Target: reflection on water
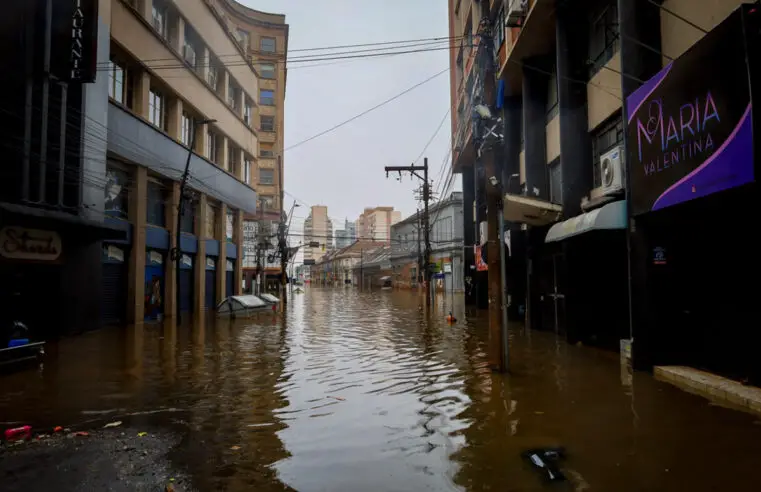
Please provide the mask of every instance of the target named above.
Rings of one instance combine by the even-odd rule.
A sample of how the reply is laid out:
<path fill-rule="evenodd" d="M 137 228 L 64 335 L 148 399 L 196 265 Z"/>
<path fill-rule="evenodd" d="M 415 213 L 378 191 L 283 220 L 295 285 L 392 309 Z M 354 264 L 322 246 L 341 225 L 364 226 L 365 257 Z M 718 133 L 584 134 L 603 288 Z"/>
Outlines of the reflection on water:
<path fill-rule="evenodd" d="M 539 446 L 565 446 L 569 458 L 563 464 L 570 482 L 565 490 L 635 491 L 686 490 L 752 490 L 757 457 L 761 455 L 761 427 L 752 416 L 720 408 L 638 373 L 623 385 L 617 355 L 567 345 L 550 334 L 524 331 L 520 326 L 511 327 L 511 376 L 493 375 L 487 367 L 485 316 L 473 318 L 456 308 L 457 325 L 447 325 L 448 301 L 442 297 L 431 316 L 422 311 L 419 296 L 405 292 L 360 293 L 350 289 L 312 289 L 291 299 L 286 315 L 268 312 L 250 320 L 208 320 L 178 327 L 169 323 L 100 331 L 50 345 L 45 367 L 0 378 L 0 422 L 24 421 L 38 426 L 67 425 L 92 420 L 94 427 L 111 418 L 127 416 L 132 426 L 168 426 L 183 433 L 182 446 L 170 458 L 189 469 L 201 490 L 505 490 L 545 490 L 538 474 L 519 458 L 522 451 Z"/>

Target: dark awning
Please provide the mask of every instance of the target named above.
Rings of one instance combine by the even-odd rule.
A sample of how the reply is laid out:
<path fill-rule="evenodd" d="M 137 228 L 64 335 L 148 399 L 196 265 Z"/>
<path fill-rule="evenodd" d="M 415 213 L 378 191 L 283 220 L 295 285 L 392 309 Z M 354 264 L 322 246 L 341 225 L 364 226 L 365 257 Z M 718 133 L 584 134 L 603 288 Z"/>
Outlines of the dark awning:
<path fill-rule="evenodd" d="M 115 241 L 126 240 L 127 236 L 127 230 L 114 225 L 85 218 L 64 212 L 4 202 L 0 202 L 0 214 L 3 218 L 2 222 L 7 224 L 9 220 L 17 219 L 26 221 L 38 227 L 54 229 L 65 227 L 80 231 L 95 240 L 111 240 Z M 24 222 L 17 225 L 25 225 Z"/>

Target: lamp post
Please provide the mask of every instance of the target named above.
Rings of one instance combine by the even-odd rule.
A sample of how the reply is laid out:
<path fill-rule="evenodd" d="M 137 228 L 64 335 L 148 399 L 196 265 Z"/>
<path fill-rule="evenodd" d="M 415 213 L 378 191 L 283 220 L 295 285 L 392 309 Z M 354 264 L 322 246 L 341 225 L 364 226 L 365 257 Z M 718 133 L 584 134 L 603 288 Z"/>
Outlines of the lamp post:
<path fill-rule="evenodd" d="M 196 130 L 198 126 L 217 122 L 211 118 L 202 120 L 194 120 L 194 124 L 190 132 L 190 139 L 188 153 L 183 173 L 181 179 L 179 193 L 178 213 L 175 228 L 175 245 L 171 252 L 171 256 L 175 263 L 175 314 L 178 319 L 180 315 L 180 307 L 179 305 L 181 281 L 180 283 L 181 254 L 181 223 L 184 210 L 185 190 L 189 176 L 189 169 L 195 143 Z"/>

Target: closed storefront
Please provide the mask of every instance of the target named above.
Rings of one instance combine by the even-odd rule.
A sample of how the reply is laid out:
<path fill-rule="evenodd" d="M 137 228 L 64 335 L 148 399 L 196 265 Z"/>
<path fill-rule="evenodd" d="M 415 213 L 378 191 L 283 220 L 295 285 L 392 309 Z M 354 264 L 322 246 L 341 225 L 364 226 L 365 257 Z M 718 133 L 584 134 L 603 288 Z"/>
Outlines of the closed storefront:
<path fill-rule="evenodd" d="M 179 308 L 182 313 L 191 311 L 193 304 L 193 256 L 186 254 L 182 254 L 180 265 L 180 270 L 179 279 L 180 283 L 179 298 Z"/>
<path fill-rule="evenodd" d="M 206 257 L 205 286 L 205 310 L 213 310 L 216 306 L 216 258 L 212 257 Z"/>
<path fill-rule="evenodd" d="M 125 323 L 126 319 L 127 293 L 128 271 L 128 264 L 125 260 L 126 256 L 126 251 L 123 245 L 104 244 L 103 249 L 101 313 L 103 324 L 108 325 L 117 325 Z"/>
<path fill-rule="evenodd" d="M 144 317 L 146 321 L 150 321 L 161 320 L 163 313 L 164 286 L 165 281 L 164 272 L 164 255 L 159 251 L 148 249 L 146 252 L 146 262 L 144 279 L 145 283 L 145 315 Z"/>

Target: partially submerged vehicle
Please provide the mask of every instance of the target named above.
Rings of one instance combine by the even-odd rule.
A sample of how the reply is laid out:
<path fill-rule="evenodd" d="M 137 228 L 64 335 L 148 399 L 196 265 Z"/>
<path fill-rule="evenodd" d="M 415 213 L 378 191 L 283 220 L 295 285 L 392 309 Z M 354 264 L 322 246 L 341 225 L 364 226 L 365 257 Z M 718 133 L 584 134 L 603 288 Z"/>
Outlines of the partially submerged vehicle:
<path fill-rule="evenodd" d="M 228 297 L 219 303 L 216 310 L 218 316 L 225 317 L 249 316 L 254 313 L 271 310 L 271 304 L 260 298 L 254 295 L 241 295 L 239 296 L 232 296 Z"/>
<path fill-rule="evenodd" d="M 257 296 L 260 298 L 270 305 L 276 305 L 280 303 L 280 299 L 276 296 L 272 294 L 268 293 L 262 293 Z"/>
<path fill-rule="evenodd" d="M 44 354 L 45 341 L 35 341 L 32 336 L 28 327 L 23 323 L 19 321 L 14 321 L 5 329 L 0 338 L 0 367 L 5 367 L 19 365 L 25 363 L 32 363 L 41 361 Z"/>

